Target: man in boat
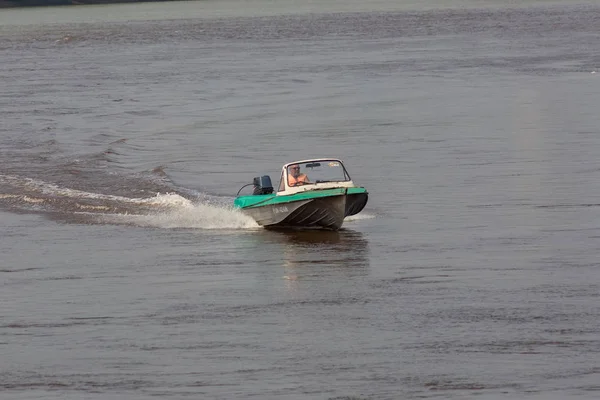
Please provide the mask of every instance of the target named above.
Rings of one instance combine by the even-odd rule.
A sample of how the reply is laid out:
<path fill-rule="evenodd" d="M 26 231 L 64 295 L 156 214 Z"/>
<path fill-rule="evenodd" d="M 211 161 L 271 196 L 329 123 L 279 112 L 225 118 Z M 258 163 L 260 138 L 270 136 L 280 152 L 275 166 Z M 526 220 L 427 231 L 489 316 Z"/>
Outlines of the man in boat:
<path fill-rule="evenodd" d="M 288 175 L 288 185 L 291 187 L 302 185 L 310 183 L 308 177 L 304 174 L 300 172 L 300 165 L 295 164 L 288 167 L 289 172 Z"/>

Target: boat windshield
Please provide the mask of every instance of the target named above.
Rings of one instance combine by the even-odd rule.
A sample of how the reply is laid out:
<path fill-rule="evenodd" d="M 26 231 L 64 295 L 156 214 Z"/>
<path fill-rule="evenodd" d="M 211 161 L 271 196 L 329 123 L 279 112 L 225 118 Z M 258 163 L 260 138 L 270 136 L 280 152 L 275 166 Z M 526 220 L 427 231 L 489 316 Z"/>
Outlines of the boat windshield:
<path fill-rule="evenodd" d="M 341 182 L 350 181 L 350 177 L 343 166 L 342 163 L 336 160 L 321 160 L 317 161 L 312 161 L 288 165 L 287 172 L 288 186 L 292 187 L 310 184 L 315 184 L 329 182 Z"/>

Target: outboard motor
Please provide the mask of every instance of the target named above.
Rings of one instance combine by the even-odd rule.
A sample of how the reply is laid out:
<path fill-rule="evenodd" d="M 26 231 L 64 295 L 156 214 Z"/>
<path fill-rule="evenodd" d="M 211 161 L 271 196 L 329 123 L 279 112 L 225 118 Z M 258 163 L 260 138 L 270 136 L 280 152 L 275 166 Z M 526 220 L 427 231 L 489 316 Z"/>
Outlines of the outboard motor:
<path fill-rule="evenodd" d="M 260 195 L 269 194 L 273 193 L 273 189 L 270 177 L 271 176 L 265 175 L 266 176 L 256 177 L 253 180 L 254 189 L 253 191 L 253 195 Z"/>

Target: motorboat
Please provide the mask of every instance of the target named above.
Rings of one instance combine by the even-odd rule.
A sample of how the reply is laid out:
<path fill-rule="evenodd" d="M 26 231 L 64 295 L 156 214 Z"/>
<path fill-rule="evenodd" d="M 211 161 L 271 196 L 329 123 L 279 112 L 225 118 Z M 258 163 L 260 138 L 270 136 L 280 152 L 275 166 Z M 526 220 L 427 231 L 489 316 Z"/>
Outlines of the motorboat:
<path fill-rule="evenodd" d="M 368 200 L 368 193 L 365 188 L 355 185 L 341 160 L 333 158 L 322 158 L 291 162 L 283 165 L 278 189 L 275 191 L 269 175 L 255 177 L 252 182 L 241 187 L 234 201 L 234 206 L 253 218 L 258 224 L 267 228 L 315 228 L 337 230 L 341 228 L 345 217 L 357 214 L 364 208 Z M 249 195 L 240 195 L 243 189 L 253 185 L 253 193 Z"/>

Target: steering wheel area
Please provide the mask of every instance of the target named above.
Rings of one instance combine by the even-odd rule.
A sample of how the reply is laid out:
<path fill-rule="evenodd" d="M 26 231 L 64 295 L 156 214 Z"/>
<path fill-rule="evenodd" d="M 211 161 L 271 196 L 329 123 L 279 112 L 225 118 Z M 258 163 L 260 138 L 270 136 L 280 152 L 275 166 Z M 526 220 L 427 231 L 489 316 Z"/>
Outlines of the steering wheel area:
<path fill-rule="evenodd" d="M 298 182 L 294 182 L 296 183 L 289 185 L 293 187 L 305 185 L 310 183 L 311 182 L 299 181 Z"/>

